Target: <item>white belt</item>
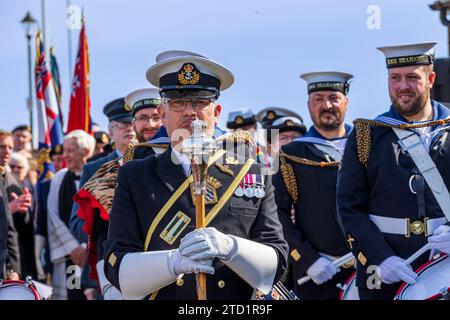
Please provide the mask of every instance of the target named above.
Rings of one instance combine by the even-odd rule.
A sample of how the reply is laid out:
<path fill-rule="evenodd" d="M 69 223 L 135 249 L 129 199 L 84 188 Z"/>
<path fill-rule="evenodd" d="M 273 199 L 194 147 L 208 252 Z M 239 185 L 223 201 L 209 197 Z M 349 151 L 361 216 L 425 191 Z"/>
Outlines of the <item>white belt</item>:
<path fill-rule="evenodd" d="M 418 235 L 423 234 L 427 236 L 431 235 L 438 227 L 447 222 L 447 219 L 444 217 L 431 219 L 429 218 L 424 218 L 424 221 L 415 221 L 411 222 L 409 218 L 396 218 L 386 217 L 369 214 L 370 219 L 379 229 L 383 233 L 403 235 L 406 237 L 410 237 L 412 233 Z"/>
<path fill-rule="evenodd" d="M 418 135 L 411 131 L 394 128 L 393 129 L 399 139 L 398 143 L 402 149 L 409 154 L 415 165 L 422 175 L 431 190 L 445 217 L 450 221 L 450 194 L 444 182 L 444 181 L 432 159 L 422 143 Z"/>

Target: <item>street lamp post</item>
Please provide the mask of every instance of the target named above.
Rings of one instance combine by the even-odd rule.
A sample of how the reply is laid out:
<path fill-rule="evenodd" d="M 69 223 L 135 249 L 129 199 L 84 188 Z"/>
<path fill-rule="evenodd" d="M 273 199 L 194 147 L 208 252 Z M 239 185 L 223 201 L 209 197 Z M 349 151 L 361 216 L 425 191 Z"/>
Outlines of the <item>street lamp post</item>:
<path fill-rule="evenodd" d="M 31 40 L 34 32 L 34 28 L 37 22 L 31 15 L 29 11 L 21 21 L 21 23 L 24 27 L 25 31 L 25 36 L 27 40 L 28 60 L 28 70 L 29 92 L 27 101 L 27 105 L 29 112 L 29 119 L 32 136 L 32 146 L 34 146 L 33 141 L 34 130 L 33 129 L 33 110 L 32 87 L 32 72 L 31 49 Z"/>
<path fill-rule="evenodd" d="M 448 32 L 448 47 L 449 57 L 450 55 L 450 18 L 449 20 L 448 15 L 450 12 L 450 0 L 442 0 L 440 1 L 436 1 L 432 4 L 429 5 L 430 8 L 435 11 L 440 11 L 440 17 L 441 23 L 447 26 Z"/>

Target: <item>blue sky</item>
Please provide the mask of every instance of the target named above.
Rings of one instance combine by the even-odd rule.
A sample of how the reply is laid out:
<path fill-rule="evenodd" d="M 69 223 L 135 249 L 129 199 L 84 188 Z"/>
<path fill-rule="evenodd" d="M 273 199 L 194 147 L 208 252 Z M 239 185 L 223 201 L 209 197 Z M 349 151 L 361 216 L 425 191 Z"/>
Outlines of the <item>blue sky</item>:
<path fill-rule="evenodd" d="M 236 80 L 233 86 L 222 94 L 220 101 L 224 109 L 220 124 L 225 125 L 227 112 L 240 107 L 249 107 L 255 112 L 269 106 L 277 106 L 289 108 L 301 114 L 309 126 L 311 123 L 306 106 L 307 96 L 305 82 L 299 78 L 300 73 L 323 70 L 345 71 L 355 75 L 349 95 L 350 100 L 347 123 L 358 117 L 373 117 L 385 111 L 389 105 L 384 57 L 375 47 L 379 46 L 438 40 L 437 57 L 447 56 L 447 31 L 439 20 L 439 13 L 427 8 L 434 0 L 351 0 L 344 1 L 322 0 L 247 0 L 243 1 L 171 0 L 71 0 L 72 4 L 82 6 L 85 12 L 91 67 L 91 91 L 92 115 L 95 122 L 106 128 L 107 120 L 102 113 L 103 105 L 136 89 L 150 86 L 145 77 L 146 69 L 154 63 L 154 58 L 159 52 L 172 49 L 182 49 L 198 52 L 215 60 L 226 66 L 234 73 Z M 8 130 L 21 123 L 28 123 L 26 99 L 28 93 L 26 41 L 20 21 L 28 10 L 41 22 L 41 0 L 0 0 L 0 33 L 3 45 L 0 51 L 0 93 L 2 100 L 0 116 L 0 128 Z M 55 48 L 60 67 L 63 89 L 63 112 L 67 120 L 70 88 L 68 60 L 68 41 L 66 25 L 66 0 L 46 0 L 47 12 L 47 29 L 50 42 Z M 380 30 L 370 30 L 366 25 L 369 15 L 366 10 L 371 4 L 380 8 L 381 26 Z M 78 29 L 72 32 L 73 59 L 78 45 Z"/>

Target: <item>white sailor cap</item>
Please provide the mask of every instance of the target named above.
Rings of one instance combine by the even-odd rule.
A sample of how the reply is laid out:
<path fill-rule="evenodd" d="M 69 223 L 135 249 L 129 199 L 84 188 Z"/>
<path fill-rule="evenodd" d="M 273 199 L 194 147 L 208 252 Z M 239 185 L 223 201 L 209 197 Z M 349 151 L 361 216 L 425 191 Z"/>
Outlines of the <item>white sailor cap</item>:
<path fill-rule="evenodd" d="M 256 114 L 256 120 L 261 123 L 262 127 L 266 128 L 271 125 L 274 121 L 282 117 L 295 117 L 301 119 L 303 123 L 303 118 L 297 113 L 291 110 L 285 108 L 275 107 L 268 107 L 263 109 Z"/>
<path fill-rule="evenodd" d="M 147 108 L 155 108 L 161 103 L 161 99 L 158 88 L 143 88 L 145 89 L 140 89 L 132 92 L 128 94 L 125 98 L 125 102 L 128 106 L 132 108 L 132 114 L 134 117 L 137 111 Z"/>
<path fill-rule="evenodd" d="M 230 87 L 234 81 L 234 77 L 230 70 L 223 66 L 201 55 L 186 51 L 177 50 L 173 51 L 166 51 L 157 56 L 157 63 L 149 68 L 146 73 L 147 80 L 156 87 L 159 87 L 161 92 L 172 90 L 207 90 L 212 92 L 217 95 L 222 91 Z"/>
<path fill-rule="evenodd" d="M 308 94 L 318 91 L 327 91 L 329 90 L 342 92 L 345 96 L 349 90 L 349 81 L 354 76 L 348 73 L 332 71 L 327 71 L 325 72 L 314 72 L 302 74 L 300 77 L 306 81 L 308 86 Z"/>
<path fill-rule="evenodd" d="M 278 126 L 285 125 L 287 126 L 300 125 L 304 123 L 298 118 L 294 117 L 281 117 L 273 122 L 271 125 L 272 126 Z"/>
<path fill-rule="evenodd" d="M 250 109 L 246 108 L 243 108 L 231 111 L 228 115 L 227 126 L 228 129 L 235 129 L 248 125 L 256 124 L 256 119 L 255 115 Z"/>
<path fill-rule="evenodd" d="M 303 123 L 303 120 L 301 116 L 295 112 L 286 108 L 276 107 L 272 106 L 274 107 L 269 107 L 265 108 L 257 113 L 256 116 L 257 121 L 260 122 L 263 128 L 266 128 L 273 123 L 273 121 L 282 117 L 289 117 L 287 116 L 299 118 Z"/>
<path fill-rule="evenodd" d="M 182 50 L 169 50 L 167 51 L 161 52 L 161 53 L 157 55 L 155 59 L 156 63 L 158 63 L 162 61 L 179 57 L 192 56 L 194 56 L 206 58 L 206 57 L 194 52 Z"/>
<path fill-rule="evenodd" d="M 302 134 L 302 135 L 306 134 L 307 129 L 303 122 L 304 121 L 300 118 L 289 116 L 291 117 L 281 117 L 272 122 L 267 128 L 269 130 L 275 129 L 279 130 L 280 133 L 286 131 L 296 131 Z"/>
<path fill-rule="evenodd" d="M 381 47 L 376 48 L 385 54 L 386 60 L 387 69 L 391 68 L 415 65 L 429 65 L 434 63 L 435 47 L 438 42 L 428 42 L 424 43 L 413 44 Z"/>

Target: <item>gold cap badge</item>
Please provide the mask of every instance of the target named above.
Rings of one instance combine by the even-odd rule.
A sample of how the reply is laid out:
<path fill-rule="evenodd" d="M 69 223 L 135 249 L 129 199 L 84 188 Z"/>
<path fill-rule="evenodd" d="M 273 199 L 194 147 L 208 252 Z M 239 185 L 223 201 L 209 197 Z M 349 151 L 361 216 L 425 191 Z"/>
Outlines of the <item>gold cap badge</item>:
<path fill-rule="evenodd" d="M 178 80 L 180 84 L 185 85 L 194 85 L 198 83 L 200 79 L 200 74 L 196 68 L 194 64 L 189 63 L 185 63 L 187 64 L 184 64 L 180 71 L 178 73 Z"/>
<path fill-rule="evenodd" d="M 103 133 L 101 136 L 101 139 L 102 143 L 106 143 L 104 144 L 108 143 L 108 138 L 106 134 L 107 133 Z"/>
<path fill-rule="evenodd" d="M 294 126 L 294 122 L 291 120 L 287 120 L 285 123 L 286 126 Z"/>
<path fill-rule="evenodd" d="M 238 125 L 240 125 L 244 123 L 244 118 L 241 116 L 237 116 L 235 119 L 235 123 Z"/>
<path fill-rule="evenodd" d="M 267 114 L 267 117 L 269 120 L 273 120 L 274 119 L 276 115 L 274 111 L 269 111 Z"/>

